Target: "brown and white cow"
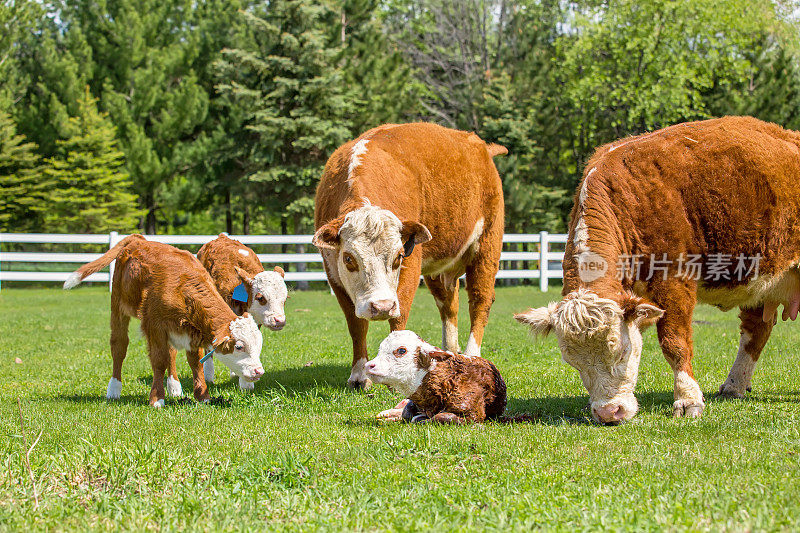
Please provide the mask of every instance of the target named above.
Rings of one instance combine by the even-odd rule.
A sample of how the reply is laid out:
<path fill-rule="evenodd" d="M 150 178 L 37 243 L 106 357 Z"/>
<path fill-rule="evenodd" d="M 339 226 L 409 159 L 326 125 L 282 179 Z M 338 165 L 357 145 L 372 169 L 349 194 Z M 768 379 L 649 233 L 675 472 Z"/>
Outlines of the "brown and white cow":
<path fill-rule="evenodd" d="M 284 270 L 278 266 L 269 271 L 265 270 L 257 255 L 254 251 L 237 240 L 232 239 L 225 234 L 220 234 L 217 238 L 203 245 L 196 256 L 203 266 L 210 274 L 220 294 L 235 313 L 240 315 L 248 311 L 259 326 L 264 325 L 273 330 L 281 330 L 287 322 L 284 308 L 288 293 L 284 278 Z M 207 382 L 213 382 L 215 378 L 213 358 L 209 358 L 203 365 L 204 375 Z M 254 389 L 254 382 L 239 378 L 239 384 L 241 389 Z M 246 300 L 234 299 L 235 288 L 243 286 L 245 292 L 239 296 L 246 296 Z"/>
<path fill-rule="evenodd" d="M 84 278 L 116 261 L 112 283 L 111 304 L 111 347 L 113 368 L 106 395 L 107 399 L 119 399 L 121 390 L 121 368 L 127 352 L 129 322 L 132 317 L 141 320 L 141 329 L 147 341 L 153 376 L 150 404 L 157 408 L 164 405 L 164 375 L 171 363 L 170 348 L 185 349 L 193 375 L 195 399 L 203 401 L 209 398 L 200 360 L 206 348 L 214 348 L 214 355 L 239 376 L 249 381 L 257 381 L 264 371 L 260 361 L 262 337 L 254 320 L 246 313 L 238 317 L 223 300 L 208 273 L 191 253 L 160 243 L 148 241 L 140 235 L 131 235 L 121 241 L 97 260 L 87 263 L 72 274 L 64 284 L 65 290 L 77 286 Z"/>
<path fill-rule="evenodd" d="M 504 207 L 501 182 L 491 157 L 508 152 L 501 145 L 487 144 L 476 135 L 425 123 L 380 126 L 339 147 L 329 159 L 317 190 L 315 218 L 317 231 L 312 242 L 321 249 L 327 277 L 345 315 L 353 344 L 353 363 L 348 385 L 359 388 L 370 386 L 364 370 L 367 359 L 366 339 L 369 320 L 389 320 L 391 331 L 404 329 L 421 274 L 435 299 L 443 324 L 443 348 L 459 352 L 457 322 L 459 277 L 466 273 L 466 286 L 469 297 L 471 331 L 466 350 L 466 355 L 480 355 L 481 342 L 494 296 L 494 279 L 498 268 L 503 235 Z"/>
<path fill-rule="evenodd" d="M 693 374 L 692 313 L 698 300 L 726 310 L 740 307 L 741 333 L 738 355 L 719 393 L 740 398 L 749 389 L 754 366 L 772 330 L 778 305 L 784 305 L 783 319 L 796 317 L 800 303 L 800 187 L 800 134 L 748 117 L 729 117 L 681 124 L 602 146 L 590 160 L 575 198 L 564 262 L 563 300 L 516 316 L 538 334 L 556 333 L 564 360 L 578 370 L 589 393 L 594 418 L 610 424 L 632 418 L 639 408 L 634 394 L 642 345 L 641 328 L 656 322 L 660 346 L 674 373 L 674 416 L 700 416 L 705 406 L 703 394 Z"/>

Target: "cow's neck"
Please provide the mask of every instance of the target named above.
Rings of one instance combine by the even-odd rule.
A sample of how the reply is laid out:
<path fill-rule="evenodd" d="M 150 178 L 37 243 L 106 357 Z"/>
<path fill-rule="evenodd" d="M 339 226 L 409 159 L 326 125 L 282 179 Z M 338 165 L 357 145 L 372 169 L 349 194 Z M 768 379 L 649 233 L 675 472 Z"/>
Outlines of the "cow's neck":
<path fill-rule="evenodd" d="M 197 295 L 197 302 L 199 305 L 190 306 L 188 314 L 188 320 L 192 327 L 201 334 L 201 345 L 206 345 L 230 335 L 230 323 L 237 318 L 235 313 L 218 297 L 210 293 Z"/>

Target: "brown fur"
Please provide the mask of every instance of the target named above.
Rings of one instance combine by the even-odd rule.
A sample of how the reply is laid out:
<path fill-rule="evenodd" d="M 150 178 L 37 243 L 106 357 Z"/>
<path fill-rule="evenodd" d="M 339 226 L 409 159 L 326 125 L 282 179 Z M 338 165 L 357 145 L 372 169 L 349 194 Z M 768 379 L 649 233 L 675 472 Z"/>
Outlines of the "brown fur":
<path fill-rule="evenodd" d="M 772 327 L 759 320 L 766 300 L 745 299 L 735 290 L 751 280 L 737 281 L 731 266 L 731 281 L 696 281 L 676 276 L 674 265 L 665 282 L 660 273 L 646 281 L 649 265 L 644 261 L 639 279 L 616 280 L 616 263 L 621 254 L 666 255 L 674 261 L 681 254 L 702 254 L 704 264 L 711 253 L 753 256 L 760 253 L 759 277 L 797 276 L 797 266 L 800 259 L 800 195 L 797 191 L 800 180 L 800 134 L 750 117 L 726 117 L 718 119 L 680 124 L 647 134 L 618 141 L 599 148 L 587 164 L 584 181 L 576 194 L 564 262 L 564 295 L 584 286 L 601 296 L 617 301 L 626 311 L 635 308 L 633 300 L 642 296 L 666 311 L 658 323 L 658 336 L 665 356 L 675 372 L 684 371 L 693 376 L 692 312 L 698 299 L 725 309 L 741 306 L 742 330 L 752 334 L 751 348 L 757 359 Z M 588 226 L 588 249 L 604 258 L 611 267 L 604 277 L 585 284 L 579 277 L 574 239 L 580 215 Z M 772 295 L 767 300 L 784 304 L 798 295 Z M 582 187 L 586 187 L 584 207 L 579 206 Z"/>
<path fill-rule="evenodd" d="M 81 267 L 77 271 L 82 279 L 116 261 L 111 294 L 111 349 L 113 361 L 112 377 L 121 381 L 121 368 L 127 352 L 129 322 L 132 317 L 141 320 L 141 329 L 147 341 L 149 356 L 153 371 L 153 381 L 150 397 L 150 405 L 164 399 L 164 375 L 171 363 L 169 333 L 189 335 L 191 348 L 187 352 L 187 359 L 192 370 L 195 397 L 199 402 L 209 398 L 200 360 L 204 348 L 211 345 L 213 340 L 217 339 L 216 350 L 222 353 L 232 353 L 235 342 L 231 340 L 230 323 L 238 317 L 223 300 L 208 273 L 191 253 L 165 244 L 145 240 L 140 234 L 127 237 L 98 259 Z"/>
<path fill-rule="evenodd" d="M 457 325 L 458 301 L 458 278 L 465 273 L 470 312 L 471 331 L 479 347 L 494 297 L 494 281 L 498 268 L 503 236 L 504 210 L 502 184 L 491 157 L 508 152 L 503 146 L 488 145 L 475 134 L 445 128 L 432 124 L 414 123 L 397 125 L 385 125 L 371 130 L 338 148 L 328 161 L 316 193 L 315 225 L 318 229 L 333 221 L 329 229 L 336 233 L 346 213 L 361 206 L 364 198 L 372 204 L 391 211 L 402 221 L 416 221 L 426 226 L 433 238 L 415 249 L 404 261 L 397 290 L 401 316 L 390 321 L 390 331 L 404 330 L 421 275 L 442 304 L 440 310 L 441 320 Z M 336 284 L 330 272 L 337 266 L 325 264 L 326 273 L 346 318 L 353 345 L 353 366 L 367 358 L 366 342 L 368 322 L 355 316 L 353 304 L 343 287 Z M 446 272 L 431 277 L 430 265 L 454 258 L 470 236 L 477 222 L 484 218 L 484 229 L 474 248 L 470 250 Z M 361 139 L 369 139 L 368 147 L 353 175 L 352 188 L 347 182 L 352 147 Z"/>
<path fill-rule="evenodd" d="M 499 372 L 491 362 L 480 357 L 467 358 L 463 355 L 440 351 L 424 354 L 418 352 L 416 358 L 419 368 L 430 368 L 432 359 L 437 362 L 433 369 L 428 373 L 415 393 L 411 395 L 410 400 L 429 417 L 440 423 L 482 422 L 487 419 L 496 419 L 502 415 L 506 405 L 506 386 Z"/>

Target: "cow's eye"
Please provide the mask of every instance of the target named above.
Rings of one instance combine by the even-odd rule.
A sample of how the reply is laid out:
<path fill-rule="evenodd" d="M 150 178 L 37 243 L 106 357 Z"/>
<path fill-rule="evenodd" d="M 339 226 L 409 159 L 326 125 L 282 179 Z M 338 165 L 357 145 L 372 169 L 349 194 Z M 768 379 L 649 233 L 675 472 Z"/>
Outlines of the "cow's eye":
<path fill-rule="evenodd" d="M 235 350 L 238 351 L 242 351 L 244 350 L 244 346 L 243 342 L 239 341 L 238 340 L 235 344 Z"/>
<path fill-rule="evenodd" d="M 392 267 L 395 270 L 399 268 L 401 266 L 403 255 L 402 253 L 399 253 L 394 260 Z"/>
<path fill-rule="evenodd" d="M 266 298 L 260 293 L 256 295 L 255 298 L 261 305 L 266 305 Z"/>
<path fill-rule="evenodd" d="M 406 354 L 407 352 L 407 351 L 405 347 L 399 347 L 395 352 L 397 356 L 401 356 Z"/>
<path fill-rule="evenodd" d="M 358 266 L 356 260 L 350 253 L 346 252 L 343 255 L 343 261 L 346 267 L 349 271 L 354 272 L 358 270 Z"/>

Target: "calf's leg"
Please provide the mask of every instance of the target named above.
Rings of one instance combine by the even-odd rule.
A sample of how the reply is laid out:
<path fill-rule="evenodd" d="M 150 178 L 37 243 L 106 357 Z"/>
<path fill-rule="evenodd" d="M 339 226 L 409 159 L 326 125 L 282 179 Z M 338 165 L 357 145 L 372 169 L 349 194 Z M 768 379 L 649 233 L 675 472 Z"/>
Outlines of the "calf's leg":
<path fill-rule="evenodd" d="M 169 351 L 169 374 L 166 380 L 166 389 L 171 397 L 181 397 L 183 393 L 181 384 L 177 376 L 176 359 L 177 361 L 177 351 L 174 347 L 170 346 Z"/>
<path fill-rule="evenodd" d="M 741 309 L 739 314 L 741 335 L 737 356 L 726 380 L 720 387 L 719 395 L 724 397 L 741 398 L 750 390 L 751 380 L 756 363 L 769 337 L 774 324 L 773 320 L 763 321 L 763 306 L 755 309 Z"/>
<path fill-rule="evenodd" d="M 129 342 L 128 329 L 131 318 L 121 312 L 118 300 L 112 296 L 111 318 L 110 322 L 111 326 L 111 332 L 110 343 L 112 358 L 112 376 L 108 384 L 106 396 L 107 399 L 120 399 L 122 385 L 121 380 L 121 370 L 123 362 L 126 356 Z"/>
<path fill-rule="evenodd" d="M 151 365 L 153 372 L 153 381 L 149 399 L 150 405 L 157 408 L 163 407 L 165 398 L 164 379 L 165 374 L 169 365 L 170 349 L 166 335 L 160 332 L 148 334 L 148 346 Z"/>
<path fill-rule="evenodd" d="M 425 276 L 425 282 L 434 298 L 439 311 L 442 324 L 442 348 L 447 351 L 460 352 L 460 347 L 458 341 L 458 297 L 459 279 L 455 278 L 452 283 L 448 284 L 445 283 L 446 278 L 442 276 L 433 277 Z"/>
<path fill-rule="evenodd" d="M 200 362 L 205 353 L 201 347 L 196 350 L 187 350 L 186 355 L 188 364 L 192 371 L 193 379 L 193 391 L 195 399 L 199 402 L 208 401 L 209 397 L 208 389 L 205 380 L 205 371 L 204 364 Z"/>

